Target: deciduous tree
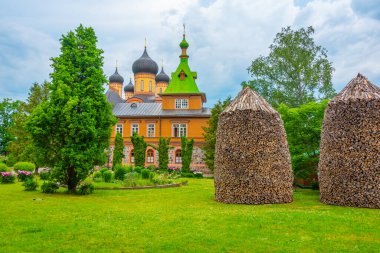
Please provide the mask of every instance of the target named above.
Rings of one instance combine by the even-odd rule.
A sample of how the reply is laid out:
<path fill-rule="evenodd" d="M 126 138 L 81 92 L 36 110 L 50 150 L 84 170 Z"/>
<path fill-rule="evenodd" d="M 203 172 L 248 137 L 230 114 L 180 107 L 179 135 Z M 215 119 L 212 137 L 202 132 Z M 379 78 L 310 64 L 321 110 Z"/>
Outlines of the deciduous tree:
<path fill-rule="evenodd" d="M 9 98 L 5 98 L 1 103 L 0 101 L 0 154 L 3 155 L 7 155 L 7 149 L 10 141 L 14 140 L 14 136 L 9 130 L 14 124 L 14 116 L 17 112 L 17 110 L 21 103 L 20 101 L 13 101 Z"/>
<path fill-rule="evenodd" d="M 214 160 L 215 154 L 216 134 L 219 116 L 222 111 L 230 104 L 231 100 L 231 98 L 230 97 L 223 101 L 223 102 L 219 100 L 214 106 L 211 110 L 211 116 L 208 122 L 208 126 L 207 127 L 203 127 L 204 132 L 203 135 L 205 140 L 205 144 L 202 147 L 203 150 L 205 155 L 205 162 L 208 167 L 211 171 L 214 171 Z"/>
<path fill-rule="evenodd" d="M 280 104 L 283 103 L 290 107 L 297 107 L 303 104 L 321 99 L 334 97 L 335 91 L 331 83 L 333 68 L 332 64 L 328 59 L 326 49 L 316 44 L 312 36 L 314 32 L 313 27 L 303 28 L 293 31 L 291 27 L 287 27 L 277 34 L 273 42 L 269 47 L 270 51 L 269 56 L 261 56 L 254 60 L 248 70 L 253 78 L 251 81 L 241 83 L 244 86 L 249 86 L 255 90 L 269 102 L 272 106 L 276 107 Z"/>
<path fill-rule="evenodd" d="M 290 108 L 282 103 L 278 109 L 284 122 L 284 124 L 287 136 L 295 178 L 307 179 L 309 175 L 316 174 L 319 160 L 319 148 L 321 131 L 325 109 L 328 103 L 328 100 L 324 100 L 318 103 L 314 101 L 304 105 L 302 105 L 298 108 Z"/>

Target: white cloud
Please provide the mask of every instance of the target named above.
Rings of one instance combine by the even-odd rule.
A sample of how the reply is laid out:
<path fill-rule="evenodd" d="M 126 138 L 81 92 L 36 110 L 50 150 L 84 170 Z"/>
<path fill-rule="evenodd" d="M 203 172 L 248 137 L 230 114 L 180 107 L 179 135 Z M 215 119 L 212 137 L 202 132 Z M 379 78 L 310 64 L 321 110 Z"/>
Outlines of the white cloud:
<path fill-rule="evenodd" d="M 368 0 L 359 8 L 356 0 L 352 2 L 347 0 L 328 1 L 256 0 L 203 0 L 179 1 L 175 0 L 159 1 L 148 0 L 130 1 L 51 1 L 33 0 L 29 1 L 3 0 L 0 7 L 0 99 L 4 97 L 25 98 L 29 87 L 33 82 L 48 79 L 50 70 L 50 58 L 58 54 L 60 36 L 77 27 L 79 23 L 94 27 L 99 40 L 99 45 L 104 51 L 104 69 L 107 76 L 114 72 L 115 61 L 118 60 L 119 70 L 127 81 L 130 76 L 132 63 L 141 55 L 145 36 L 148 41 L 148 51 L 151 57 L 159 63 L 164 59 L 166 72 L 170 74 L 177 67 L 180 51 L 178 45 L 181 39 L 183 21 L 187 26 L 187 38 L 189 43 L 190 65 L 193 70 L 198 72 L 198 84 L 201 90 L 207 93 L 209 107 L 219 99 L 225 99 L 228 95 L 235 96 L 239 89 L 241 81 L 250 79 L 246 69 L 254 58 L 260 55 L 266 55 L 275 35 L 282 27 L 290 25 L 296 28 L 313 25 L 316 31 L 315 36 L 316 42 L 327 48 L 336 70 L 334 74 L 334 86 L 340 90 L 357 72 L 361 72 L 378 85 L 380 80 L 379 66 L 380 50 L 379 51 L 380 26 L 376 11 L 371 11 L 372 15 L 364 15 L 365 11 L 374 8 Z"/>

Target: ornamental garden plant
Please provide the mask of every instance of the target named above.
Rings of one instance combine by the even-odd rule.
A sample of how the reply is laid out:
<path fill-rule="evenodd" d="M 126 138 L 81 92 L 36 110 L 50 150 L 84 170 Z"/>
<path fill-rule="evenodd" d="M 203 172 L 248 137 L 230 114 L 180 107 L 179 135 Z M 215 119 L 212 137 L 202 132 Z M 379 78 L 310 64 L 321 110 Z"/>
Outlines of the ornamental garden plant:
<path fill-rule="evenodd" d="M 13 172 L 0 172 L 1 177 L 0 180 L 1 178 L 1 183 L 5 184 L 10 183 L 14 183 L 14 182 L 16 178 Z"/>

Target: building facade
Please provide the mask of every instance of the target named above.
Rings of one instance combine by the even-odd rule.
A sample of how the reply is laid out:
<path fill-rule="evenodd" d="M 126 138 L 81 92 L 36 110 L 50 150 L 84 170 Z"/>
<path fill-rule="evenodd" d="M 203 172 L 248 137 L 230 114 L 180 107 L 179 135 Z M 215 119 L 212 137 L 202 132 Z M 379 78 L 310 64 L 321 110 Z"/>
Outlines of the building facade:
<path fill-rule="evenodd" d="M 109 77 L 109 88 L 106 94 L 108 101 L 113 104 L 113 113 L 119 120 L 114 127 L 111 136 L 111 152 L 113 149 L 115 136 L 117 132 L 122 134 L 124 141 L 124 155 L 123 164 L 134 165 L 134 152 L 130 137 L 135 132 L 144 137 L 149 144 L 158 145 L 159 137 L 171 137 L 169 156 L 169 167 L 181 168 L 181 136 L 186 136 L 194 139 L 194 147 L 191 165 L 192 170 L 208 172 L 201 147 L 204 143 L 203 132 L 203 127 L 207 126 L 211 114 L 210 109 L 202 106 L 206 101 L 206 94 L 199 91 L 196 81 L 197 73 L 191 70 L 188 63 L 187 49 L 189 45 L 183 33 L 183 39 L 180 44 L 181 52 L 179 65 L 171 75 L 171 79 L 165 72 L 162 66 L 160 73 L 157 63 L 150 58 L 145 47 L 142 56 L 133 63 L 132 68 L 134 75 L 134 80 L 130 79 L 129 83 L 124 86 L 124 80 L 116 68 L 115 73 Z M 158 166 L 158 152 L 149 146 L 146 151 L 146 166 L 153 165 Z"/>

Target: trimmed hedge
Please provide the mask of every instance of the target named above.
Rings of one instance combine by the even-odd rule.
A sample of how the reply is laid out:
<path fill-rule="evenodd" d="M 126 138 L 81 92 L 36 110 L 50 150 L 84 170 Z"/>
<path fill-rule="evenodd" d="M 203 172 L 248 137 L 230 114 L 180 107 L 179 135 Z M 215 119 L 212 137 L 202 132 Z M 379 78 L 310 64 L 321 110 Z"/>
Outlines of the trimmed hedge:
<path fill-rule="evenodd" d="M 0 163 L 0 172 L 9 172 L 9 169 L 7 165 L 3 163 Z"/>
<path fill-rule="evenodd" d="M 35 168 L 35 164 L 28 162 L 17 162 L 13 167 L 16 172 L 20 170 L 24 171 L 28 171 L 32 172 L 34 171 L 36 167 Z"/>

